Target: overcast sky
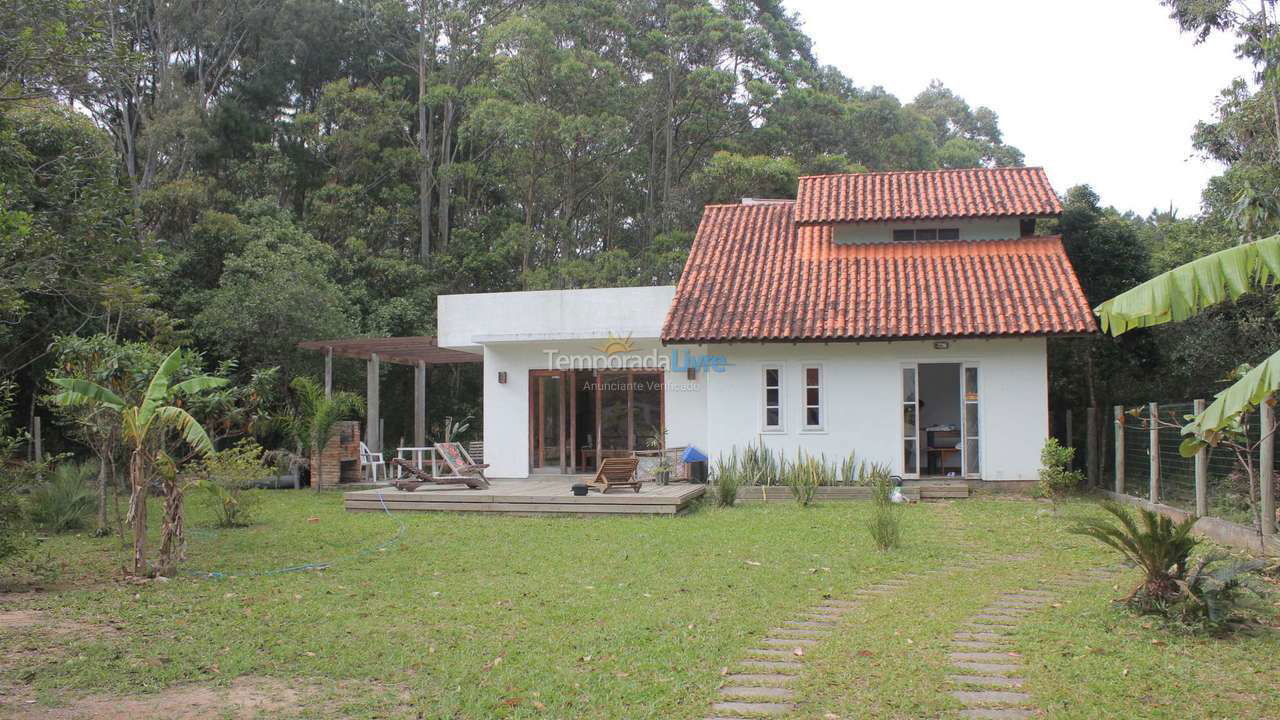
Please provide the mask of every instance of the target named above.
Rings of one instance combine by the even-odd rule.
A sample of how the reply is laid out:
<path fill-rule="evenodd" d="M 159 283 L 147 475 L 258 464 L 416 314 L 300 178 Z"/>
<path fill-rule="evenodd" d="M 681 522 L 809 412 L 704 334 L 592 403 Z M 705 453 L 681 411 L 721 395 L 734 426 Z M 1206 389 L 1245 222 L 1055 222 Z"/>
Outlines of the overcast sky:
<path fill-rule="evenodd" d="M 975 107 L 985 104 L 998 113 L 1005 141 L 1022 149 L 1028 165 L 1043 165 L 1059 193 L 1078 183 L 1091 183 L 1106 204 L 1143 213 L 1173 205 L 1182 216 L 1198 213 L 1202 186 L 1222 168 L 1194 156 L 1189 137 L 1197 120 L 1210 118 L 1217 93 L 1235 76 L 1251 76 L 1250 66 L 1234 58 L 1232 38 L 1220 35 L 1197 47 L 1191 36 L 1182 34 L 1157 0 L 1073 0 L 1067 3 L 1018 0 L 916 0 L 910 3 L 816 0 L 784 0 L 788 10 L 799 13 L 820 62 L 837 66 L 860 87 L 881 85 L 907 103 L 936 77 Z"/>

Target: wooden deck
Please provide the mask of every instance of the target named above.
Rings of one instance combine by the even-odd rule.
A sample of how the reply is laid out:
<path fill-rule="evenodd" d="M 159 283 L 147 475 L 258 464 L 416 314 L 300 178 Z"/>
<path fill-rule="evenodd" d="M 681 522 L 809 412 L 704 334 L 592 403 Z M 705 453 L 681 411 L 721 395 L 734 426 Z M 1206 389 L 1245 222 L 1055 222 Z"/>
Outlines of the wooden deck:
<path fill-rule="evenodd" d="M 489 489 L 473 490 L 461 486 L 423 487 L 411 493 L 388 487 L 358 490 L 344 493 L 344 506 L 349 511 L 382 511 L 384 502 L 390 511 L 410 511 L 488 512 L 525 515 L 534 514 L 598 514 L 631 515 L 637 514 L 676 515 L 687 509 L 691 502 L 705 493 L 706 485 L 679 483 L 663 486 L 646 483 L 638 494 L 629 489 L 613 490 L 606 494 L 592 490 L 585 498 L 572 495 L 570 485 L 584 480 L 573 476 L 542 477 L 521 480 L 494 479 Z"/>

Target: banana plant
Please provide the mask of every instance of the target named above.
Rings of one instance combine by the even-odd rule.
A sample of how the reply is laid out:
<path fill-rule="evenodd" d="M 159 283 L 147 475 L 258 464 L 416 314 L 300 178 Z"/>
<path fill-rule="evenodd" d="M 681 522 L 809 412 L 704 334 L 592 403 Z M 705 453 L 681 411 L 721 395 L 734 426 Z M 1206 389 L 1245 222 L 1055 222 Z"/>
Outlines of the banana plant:
<path fill-rule="evenodd" d="M 174 432 L 199 456 L 208 456 L 214 452 L 213 445 L 201 424 L 182 407 L 172 404 L 174 399 L 226 385 L 227 379 L 205 375 L 174 383 L 181 362 L 180 349 L 175 349 L 162 362 L 150 381 L 140 403 L 132 406 L 110 389 L 86 380 L 73 378 L 55 378 L 51 381 L 62 390 L 53 397 L 55 402 L 69 405 L 96 404 L 112 409 L 119 418 L 122 439 L 129 453 L 130 504 L 126 520 L 133 529 L 133 574 L 144 577 L 149 571 L 146 556 L 147 507 L 147 490 L 152 472 L 157 467 L 167 470 L 174 470 L 175 462 L 164 449 L 170 432 Z M 180 486 L 166 481 L 166 514 L 164 547 L 177 548 L 180 544 L 171 535 L 181 532 L 181 507 Z M 162 558 L 162 570 L 170 575 L 175 569 L 174 557 Z"/>

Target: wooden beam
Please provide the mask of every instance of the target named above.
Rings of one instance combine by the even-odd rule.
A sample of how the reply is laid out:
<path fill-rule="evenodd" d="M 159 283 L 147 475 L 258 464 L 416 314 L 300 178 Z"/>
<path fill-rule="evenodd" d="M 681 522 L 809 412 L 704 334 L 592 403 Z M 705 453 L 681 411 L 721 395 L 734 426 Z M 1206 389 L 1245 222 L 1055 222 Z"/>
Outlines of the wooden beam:
<path fill-rule="evenodd" d="M 371 452 L 381 452 L 380 421 L 380 368 L 379 357 L 377 353 L 373 353 L 367 361 L 367 377 L 366 400 L 367 409 L 366 442 Z"/>
<path fill-rule="evenodd" d="M 1196 515 L 1200 517 L 1206 517 L 1208 513 L 1207 485 L 1208 479 L 1208 446 L 1200 448 L 1195 457 L 1195 501 Z M 1197 416 L 1206 409 L 1206 400 L 1197 398 L 1193 403 L 1193 411 Z"/>
<path fill-rule="evenodd" d="M 1149 498 L 1150 503 L 1160 503 L 1160 451 L 1158 403 L 1152 402 L 1149 406 L 1150 423 L 1149 432 L 1149 461 L 1150 465 Z"/>
<path fill-rule="evenodd" d="M 1099 452 L 1097 430 L 1097 407 L 1091 406 L 1087 409 L 1086 424 L 1086 466 L 1088 483 L 1089 487 L 1098 487 L 1099 483 L 1098 470 L 1098 456 Z"/>
<path fill-rule="evenodd" d="M 1259 477 L 1260 489 L 1261 533 L 1265 536 L 1274 535 L 1276 530 L 1276 516 L 1274 482 L 1274 440 L 1275 420 L 1274 407 L 1265 400 L 1260 406 L 1261 428 L 1261 443 L 1259 451 L 1260 471 Z"/>
<path fill-rule="evenodd" d="M 426 410 L 427 398 L 426 375 L 426 362 L 419 360 L 414 369 L 414 428 L 413 443 L 414 447 L 424 447 L 426 443 L 425 439 L 426 433 Z"/>
<path fill-rule="evenodd" d="M 1115 466 L 1114 491 L 1119 494 L 1123 494 L 1125 487 L 1124 434 L 1124 407 L 1117 404 L 1114 408 L 1115 448 Z"/>

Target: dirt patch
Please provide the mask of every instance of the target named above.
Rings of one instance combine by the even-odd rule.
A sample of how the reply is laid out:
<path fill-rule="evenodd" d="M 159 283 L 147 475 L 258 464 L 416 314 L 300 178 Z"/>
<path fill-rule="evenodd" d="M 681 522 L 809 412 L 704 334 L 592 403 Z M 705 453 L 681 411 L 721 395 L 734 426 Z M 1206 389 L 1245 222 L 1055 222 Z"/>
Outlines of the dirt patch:
<path fill-rule="evenodd" d="M 298 706 L 301 696 L 299 691 L 277 680 L 243 677 L 233 680 L 228 686 L 179 685 L 154 694 L 129 696 L 105 695 L 91 695 L 67 700 L 59 707 L 40 707 L 26 691 L 0 693 L 0 716 L 19 716 L 33 720 L 136 720 L 140 718 L 166 718 L 172 720 L 214 720 L 286 716 Z"/>
<path fill-rule="evenodd" d="M 99 635 L 116 632 L 116 628 L 56 618 L 43 611 L 31 610 L 12 610 L 10 611 L 0 611 L 0 632 L 11 630 L 20 631 L 33 629 L 58 634 Z"/>

